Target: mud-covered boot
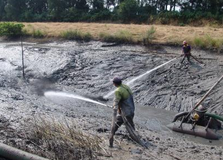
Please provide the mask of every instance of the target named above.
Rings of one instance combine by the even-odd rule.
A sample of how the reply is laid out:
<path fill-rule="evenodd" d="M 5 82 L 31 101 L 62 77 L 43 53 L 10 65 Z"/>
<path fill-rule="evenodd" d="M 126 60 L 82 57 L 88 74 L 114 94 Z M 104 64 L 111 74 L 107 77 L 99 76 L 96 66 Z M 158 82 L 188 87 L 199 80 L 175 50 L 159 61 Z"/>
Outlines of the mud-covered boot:
<path fill-rule="evenodd" d="M 111 147 L 113 147 L 113 142 L 114 140 L 113 136 L 110 136 L 109 141 L 109 147 L 113 148 Z"/>

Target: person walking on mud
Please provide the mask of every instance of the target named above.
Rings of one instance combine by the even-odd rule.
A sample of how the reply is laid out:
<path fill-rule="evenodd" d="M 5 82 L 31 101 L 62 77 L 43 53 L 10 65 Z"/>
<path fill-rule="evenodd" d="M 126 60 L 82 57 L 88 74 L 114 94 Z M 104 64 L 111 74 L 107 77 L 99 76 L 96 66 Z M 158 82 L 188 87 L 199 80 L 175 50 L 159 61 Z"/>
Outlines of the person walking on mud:
<path fill-rule="evenodd" d="M 182 64 L 185 58 L 186 57 L 189 63 L 191 63 L 190 59 L 191 55 L 191 49 L 190 45 L 188 45 L 187 41 L 183 41 L 182 54 L 182 56 L 184 56 L 181 62 Z"/>
<path fill-rule="evenodd" d="M 119 127 L 124 123 L 128 123 L 132 130 L 135 130 L 135 128 L 133 120 L 134 116 L 135 108 L 134 102 L 131 89 L 126 85 L 122 84 L 122 81 L 119 77 L 115 77 L 113 80 L 113 84 L 116 88 L 117 87 L 115 91 L 115 96 L 113 102 L 113 119 L 111 133 L 109 139 L 109 146 L 112 147 L 113 147 L 114 136 Z"/>

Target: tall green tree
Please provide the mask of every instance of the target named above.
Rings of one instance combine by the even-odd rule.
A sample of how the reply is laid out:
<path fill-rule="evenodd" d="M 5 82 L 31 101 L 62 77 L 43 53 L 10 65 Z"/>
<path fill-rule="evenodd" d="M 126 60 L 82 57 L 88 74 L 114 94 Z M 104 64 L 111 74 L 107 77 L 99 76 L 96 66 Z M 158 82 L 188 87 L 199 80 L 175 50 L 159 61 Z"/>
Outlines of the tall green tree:
<path fill-rule="evenodd" d="M 118 5 L 119 5 L 126 0 L 117 0 L 114 2 Z"/>
<path fill-rule="evenodd" d="M 91 8 L 91 10 L 98 11 L 105 9 L 104 8 L 104 0 L 91 0 L 90 4 Z"/>
<path fill-rule="evenodd" d="M 6 12 L 5 11 L 5 7 L 7 3 L 7 0 L 0 0 L 0 20 L 4 20 L 5 18 Z"/>
<path fill-rule="evenodd" d="M 170 0 L 170 4 L 169 2 L 170 9 L 168 10 L 172 11 L 176 11 L 176 7 L 178 2 L 178 0 Z"/>
<path fill-rule="evenodd" d="M 89 4 L 90 6 L 90 11 L 88 15 L 89 15 L 90 19 L 90 21 L 98 21 L 107 20 L 111 19 L 111 11 L 110 13 L 109 8 L 110 7 L 106 6 L 107 1 L 105 0 L 91 0 Z"/>
<path fill-rule="evenodd" d="M 14 21 L 18 21 L 22 20 L 20 18 L 22 14 L 23 13 L 24 13 L 27 8 L 26 5 L 26 1 L 28 0 L 7 0 L 7 3 L 5 7 L 6 15 L 7 19 L 10 20 Z"/>
<path fill-rule="evenodd" d="M 209 6 L 208 7 L 210 12 L 216 14 L 217 13 L 221 13 L 222 15 L 223 11 L 223 0 L 208 0 L 206 1 L 210 3 L 208 3 Z"/>
<path fill-rule="evenodd" d="M 27 9 L 26 10 L 22 15 L 24 17 L 22 17 L 24 21 L 45 21 L 47 16 L 47 6 L 48 8 L 47 0 L 27 0 L 26 5 L 27 5 Z"/>
<path fill-rule="evenodd" d="M 223 19 L 223 0 L 0 0 L 0 20 L 23 21 L 67 21 L 71 22 L 76 21 L 93 21 L 112 20 L 116 21 L 121 20 L 125 22 L 143 22 L 147 21 L 150 15 L 154 15 L 163 16 L 164 19 L 168 19 L 175 18 L 173 20 L 182 19 L 185 24 L 189 18 L 191 21 L 196 20 L 202 18 L 213 18 L 219 20 Z M 175 9 L 180 6 L 180 11 Z"/>
<path fill-rule="evenodd" d="M 116 0 L 105 0 L 105 5 L 107 9 L 111 9 L 109 8 L 112 7 L 114 8 L 116 4 L 115 1 Z"/>
<path fill-rule="evenodd" d="M 48 6 L 47 0 L 27 0 L 27 3 L 26 4 L 28 8 L 28 10 L 33 10 L 31 11 L 35 14 L 42 14 L 43 12 L 47 12 Z"/>
<path fill-rule="evenodd" d="M 137 2 L 134 0 L 126 0 L 122 2 L 119 7 L 118 12 L 121 19 L 122 20 L 125 22 L 135 21 L 133 20 L 135 20 L 137 16 L 138 6 Z"/>
<path fill-rule="evenodd" d="M 50 20 L 55 21 L 62 21 L 62 20 L 63 16 L 62 18 L 63 13 L 66 9 L 66 0 L 47 0 L 48 4 L 48 15 Z"/>
<path fill-rule="evenodd" d="M 84 11 L 88 11 L 89 7 L 86 0 L 76 0 L 76 9 L 86 12 Z"/>
<path fill-rule="evenodd" d="M 66 9 L 71 8 L 76 9 L 85 10 L 85 11 L 89 9 L 87 8 L 89 8 L 86 0 L 64 0 L 65 5 Z"/>
<path fill-rule="evenodd" d="M 64 0 L 65 4 L 65 6 L 62 17 L 63 21 L 70 22 L 74 22 L 83 20 L 85 16 L 88 12 L 89 11 L 89 7 L 86 0 Z"/>

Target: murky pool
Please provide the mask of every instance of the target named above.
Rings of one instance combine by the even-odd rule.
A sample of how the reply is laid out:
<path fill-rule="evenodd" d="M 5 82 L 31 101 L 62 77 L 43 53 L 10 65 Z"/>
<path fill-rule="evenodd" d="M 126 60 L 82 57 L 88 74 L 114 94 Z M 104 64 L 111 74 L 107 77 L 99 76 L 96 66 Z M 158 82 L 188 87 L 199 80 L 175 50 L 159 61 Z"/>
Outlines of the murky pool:
<path fill-rule="evenodd" d="M 91 98 L 108 95 L 109 100 L 105 105 L 111 105 L 113 96 L 111 91 L 115 89 L 112 85 L 111 80 L 114 76 L 119 76 L 123 78 L 126 83 L 131 82 L 130 86 L 133 90 L 135 101 L 137 105 L 135 120 L 141 127 L 164 135 L 162 136 L 182 137 L 200 143 L 214 145 L 223 145 L 222 140 L 218 141 L 209 141 L 201 138 L 174 133 L 165 126 L 172 121 L 174 114 L 183 111 L 190 110 L 194 105 L 216 81 L 222 73 L 223 67 L 220 60 L 214 59 L 210 55 L 203 51 L 195 51 L 194 54 L 198 56 L 202 54 L 206 66 L 197 64 L 194 60 L 190 66 L 188 63 L 180 64 L 180 58 L 177 58 L 180 52 L 180 48 L 162 47 L 150 49 L 140 46 L 132 46 L 124 45 L 108 47 L 103 47 L 103 43 L 99 42 L 80 43 L 74 42 L 54 42 L 52 43 L 44 44 L 24 43 L 25 65 L 25 72 L 26 78 L 30 86 L 36 80 L 43 79 L 48 79 L 52 84 L 44 87 L 76 94 L 82 96 Z M 11 43 L 0 43 L 0 65 L 1 77 L 0 82 L 2 87 L 14 89 L 9 80 L 18 80 L 22 74 L 21 49 L 20 42 L 15 42 Z M 108 118 L 111 114 L 111 109 L 101 106 L 58 96 L 51 98 L 50 106 L 46 104 L 47 100 L 42 101 L 32 94 L 28 86 L 25 90 L 17 91 L 23 94 L 24 91 L 29 97 L 29 101 L 33 101 L 41 107 L 46 106 L 49 108 L 56 108 L 60 110 L 74 110 L 82 114 L 100 115 Z M 217 89 L 205 100 L 205 104 L 209 106 L 209 111 L 223 115 L 223 101 L 222 86 L 222 82 Z M 148 74 L 147 73 L 158 66 L 162 66 Z M 164 66 L 161 65 L 173 60 L 174 61 Z M 39 89 L 45 89 L 41 84 Z M 132 82 L 136 77 L 141 77 Z"/>

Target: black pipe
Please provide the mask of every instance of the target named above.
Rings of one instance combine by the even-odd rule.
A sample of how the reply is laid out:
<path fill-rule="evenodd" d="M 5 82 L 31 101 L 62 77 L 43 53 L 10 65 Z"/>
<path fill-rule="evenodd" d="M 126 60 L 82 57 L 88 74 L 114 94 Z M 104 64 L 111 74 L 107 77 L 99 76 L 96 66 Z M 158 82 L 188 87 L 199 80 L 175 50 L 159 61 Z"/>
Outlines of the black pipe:
<path fill-rule="evenodd" d="M 0 143 L 0 157 L 2 157 L 6 158 L 10 160 L 50 160 L 42 157 L 40 157 L 39 156 L 23 151 L 18 149 L 7 145 L 2 143 Z"/>

